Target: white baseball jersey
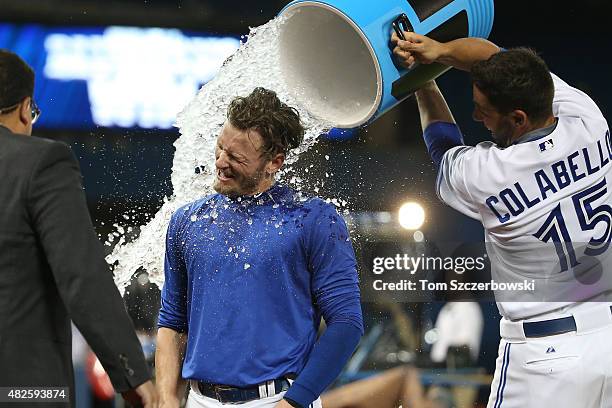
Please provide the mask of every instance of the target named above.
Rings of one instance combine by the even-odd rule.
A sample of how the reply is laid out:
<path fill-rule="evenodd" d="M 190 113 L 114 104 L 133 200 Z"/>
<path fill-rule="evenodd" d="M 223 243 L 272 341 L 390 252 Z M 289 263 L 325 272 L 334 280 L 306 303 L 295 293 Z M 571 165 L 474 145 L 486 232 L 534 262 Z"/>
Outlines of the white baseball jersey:
<path fill-rule="evenodd" d="M 608 125 L 600 110 L 588 96 L 553 75 L 555 89 L 553 112 L 557 120 L 556 125 L 527 134 L 511 147 L 501 148 L 492 142 L 483 142 L 474 147 L 462 146 L 451 149 L 444 154 L 438 177 L 437 191 L 440 198 L 451 207 L 483 223 L 486 233 L 487 252 L 491 260 L 493 279 L 505 282 L 535 281 L 535 290 L 519 293 L 495 292 L 501 315 L 511 320 L 524 319 L 549 312 L 612 290 L 611 278 L 605 271 L 612 268 L 610 260 L 604 261 L 612 235 L 612 198 L 610 194 L 612 179 L 612 149 Z"/>

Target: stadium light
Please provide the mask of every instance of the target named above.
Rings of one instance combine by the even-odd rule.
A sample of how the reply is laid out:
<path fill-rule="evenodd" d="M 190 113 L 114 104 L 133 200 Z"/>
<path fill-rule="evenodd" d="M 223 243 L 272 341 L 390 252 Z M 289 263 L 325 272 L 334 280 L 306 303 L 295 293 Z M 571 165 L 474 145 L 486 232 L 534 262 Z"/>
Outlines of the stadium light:
<path fill-rule="evenodd" d="M 400 207 L 398 217 L 399 222 L 402 227 L 409 230 L 416 230 L 420 228 L 423 224 L 425 220 L 425 212 L 422 206 L 415 202 L 406 202 Z"/>

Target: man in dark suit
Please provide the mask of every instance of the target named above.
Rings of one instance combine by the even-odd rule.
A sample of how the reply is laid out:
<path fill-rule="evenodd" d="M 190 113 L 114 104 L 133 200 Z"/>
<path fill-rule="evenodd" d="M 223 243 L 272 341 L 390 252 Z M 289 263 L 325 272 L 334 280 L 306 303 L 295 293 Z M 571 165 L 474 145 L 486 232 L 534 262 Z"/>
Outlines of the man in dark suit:
<path fill-rule="evenodd" d="M 32 125 L 40 113 L 33 99 L 34 74 L 31 68 L 15 54 L 0 49 L 0 387 L 70 387 L 70 404 L 74 406 L 74 382 L 71 358 L 71 336 L 70 319 L 74 322 L 102 363 L 116 391 L 133 404 L 154 407 L 157 403 L 157 396 L 138 340 L 105 260 L 102 247 L 94 231 L 86 204 L 78 164 L 69 147 L 62 143 L 31 137 Z M 69 406 L 50 404 L 45 406 Z"/>

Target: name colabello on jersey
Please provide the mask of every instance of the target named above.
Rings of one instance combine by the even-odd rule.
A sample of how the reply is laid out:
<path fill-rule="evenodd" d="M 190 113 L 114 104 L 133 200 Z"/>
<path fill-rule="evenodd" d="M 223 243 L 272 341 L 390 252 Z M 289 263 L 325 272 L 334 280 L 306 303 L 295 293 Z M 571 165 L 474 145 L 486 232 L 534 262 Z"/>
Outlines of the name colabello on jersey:
<path fill-rule="evenodd" d="M 547 167 L 540 169 L 533 173 L 533 180 L 538 189 L 530 189 L 534 191 L 539 191 L 539 195 L 529 195 L 521 183 L 517 182 L 486 199 L 486 204 L 495 215 L 501 223 L 506 223 L 513 217 L 517 216 L 526 210 L 550 198 L 573 183 L 599 172 L 608 165 L 612 159 L 612 145 L 609 131 L 596 143 L 596 149 L 584 147 L 575 151 L 562 160 L 558 161 Z"/>

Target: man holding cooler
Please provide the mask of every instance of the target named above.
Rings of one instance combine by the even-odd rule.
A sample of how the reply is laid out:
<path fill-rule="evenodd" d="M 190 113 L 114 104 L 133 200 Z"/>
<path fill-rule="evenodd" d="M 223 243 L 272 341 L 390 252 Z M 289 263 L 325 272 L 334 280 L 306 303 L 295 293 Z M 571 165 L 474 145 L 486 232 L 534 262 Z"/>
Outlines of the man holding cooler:
<path fill-rule="evenodd" d="M 426 145 L 439 171 L 436 191 L 444 202 L 461 212 L 482 222 L 494 279 L 516 281 L 527 278 L 536 280 L 535 292 L 520 297 L 505 293 L 495 293 L 502 318 L 500 325 L 502 338 L 488 408 L 572 407 L 610 407 L 612 391 L 612 312 L 609 246 L 612 235 L 612 199 L 608 185 L 612 156 L 608 124 L 595 103 L 584 93 L 572 87 L 549 71 L 544 61 L 531 50 L 523 48 L 504 50 L 485 40 L 468 37 L 443 44 L 416 33 L 405 33 L 406 42 L 393 35 L 394 54 L 403 65 L 437 62 L 472 72 L 474 119 L 484 124 L 492 133 L 493 141 L 467 147 L 440 90 L 432 81 L 416 93 Z"/>

